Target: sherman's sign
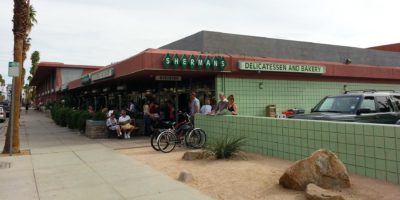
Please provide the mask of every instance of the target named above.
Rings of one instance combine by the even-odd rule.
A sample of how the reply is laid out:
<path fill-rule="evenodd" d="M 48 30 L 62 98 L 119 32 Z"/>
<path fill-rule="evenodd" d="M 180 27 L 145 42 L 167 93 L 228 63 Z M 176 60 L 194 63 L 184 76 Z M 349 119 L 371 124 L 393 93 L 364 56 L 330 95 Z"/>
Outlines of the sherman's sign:
<path fill-rule="evenodd" d="M 194 69 L 201 70 L 203 69 L 208 70 L 217 70 L 222 71 L 224 70 L 226 66 L 226 62 L 223 56 L 213 56 L 201 55 L 197 56 L 191 55 L 186 55 L 184 54 L 180 56 L 176 54 L 172 56 L 169 55 L 171 54 L 166 54 L 163 59 L 163 64 L 164 68 L 169 68 L 173 67 L 176 69 L 182 68 L 183 69 L 189 68 L 192 70 L 196 70 Z"/>
<path fill-rule="evenodd" d="M 238 61 L 238 66 L 240 70 L 260 71 L 279 72 L 300 73 L 307 73 L 322 74 L 326 73 L 325 66 L 312 65 L 296 64 L 274 63 L 268 62 L 260 62 L 242 61 Z"/>

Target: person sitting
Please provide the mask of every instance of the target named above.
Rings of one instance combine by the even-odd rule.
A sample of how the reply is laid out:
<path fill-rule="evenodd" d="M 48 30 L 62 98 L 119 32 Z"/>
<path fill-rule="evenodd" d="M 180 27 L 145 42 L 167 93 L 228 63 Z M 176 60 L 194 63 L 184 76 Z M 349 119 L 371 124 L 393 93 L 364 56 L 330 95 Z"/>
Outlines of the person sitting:
<path fill-rule="evenodd" d="M 112 131 L 116 131 L 118 137 L 120 137 L 122 135 L 120 127 L 118 124 L 117 119 L 116 121 L 115 115 L 113 112 L 110 117 L 107 119 L 106 124 L 107 128 Z"/>
<path fill-rule="evenodd" d="M 124 110 L 121 111 L 121 116 L 119 117 L 118 122 L 121 126 L 121 130 L 124 134 L 124 138 L 126 139 L 130 139 L 130 135 L 134 128 L 134 126 L 129 123 L 131 123 L 131 119 L 129 115 L 126 115 L 126 111 Z"/>
<path fill-rule="evenodd" d="M 233 116 L 234 115 L 237 115 L 238 113 L 237 105 L 235 104 L 234 100 L 234 96 L 232 95 L 231 94 L 228 98 L 228 105 L 227 110 L 231 112 Z"/>
<path fill-rule="evenodd" d="M 201 107 L 200 112 L 202 114 L 209 114 L 212 110 L 212 108 L 210 104 L 210 100 L 208 97 L 205 101 L 204 105 Z"/>
<path fill-rule="evenodd" d="M 224 110 L 226 110 L 228 106 L 228 101 L 225 97 L 224 93 L 220 93 L 219 96 L 220 101 L 218 103 L 215 107 L 213 111 L 212 109 L 212 112 L 207 115 L 223 114 L 224 112 Z"/>

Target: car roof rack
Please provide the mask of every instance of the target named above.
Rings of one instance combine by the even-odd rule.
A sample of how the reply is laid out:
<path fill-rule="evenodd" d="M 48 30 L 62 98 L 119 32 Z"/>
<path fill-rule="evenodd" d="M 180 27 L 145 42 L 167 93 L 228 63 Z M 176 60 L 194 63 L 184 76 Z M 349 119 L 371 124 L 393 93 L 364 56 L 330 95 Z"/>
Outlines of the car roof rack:
<path fill-rule="evenodd" d="M 387 92 L 398 93 L 398 91 L 392 90 L 381 90 L 369 89 L 365 89 L 363 90 L 353 90 L 345 91 L 344 94 L 353 93 L 370 93 L 383 92 Z"/>

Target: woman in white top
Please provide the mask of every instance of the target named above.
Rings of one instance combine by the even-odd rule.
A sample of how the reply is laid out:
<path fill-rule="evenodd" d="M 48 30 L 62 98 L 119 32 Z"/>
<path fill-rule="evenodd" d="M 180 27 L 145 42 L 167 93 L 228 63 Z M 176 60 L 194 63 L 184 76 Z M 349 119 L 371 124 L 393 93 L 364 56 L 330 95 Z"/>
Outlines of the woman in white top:
<path fill-rule="evenodd" d="M 202 114 L 207 114 L 211 112 L 212 108 L 210 104 L 210 99 L 207 98 L 205 101 L 204 105 L 201 107 L 200 112 Z"/>
<path fill-rule="evenodd" d="M 107 126 L 109 130 L 116 131 L 119 138 L 122 134 L 121 133 L 120 125 L 119 127 L 116 117 L 115 119 L 115 114 L 113 113 L 112 112 L 109 118 L 108 118 L 106 122 L 106 126 Z"/>

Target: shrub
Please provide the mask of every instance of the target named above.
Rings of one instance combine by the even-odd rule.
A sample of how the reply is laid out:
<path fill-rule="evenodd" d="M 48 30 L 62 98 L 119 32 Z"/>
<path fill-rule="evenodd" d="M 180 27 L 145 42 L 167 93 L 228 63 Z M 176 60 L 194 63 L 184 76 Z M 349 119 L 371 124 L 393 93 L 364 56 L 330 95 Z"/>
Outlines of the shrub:
<path fill-rule="evenodd" d="M 84 131 L 86 126 L 86 120 L 91 119 L 92 117 L 92 116 L 89 112 L 85 111 L 81 111 L 79 116 L 78 119 L 77 124 L 77 128 L 82 131 Z"/>
<path fill-rule="evenodd" d="M 93 113 L 93 118 L 91 119 L 96 120 L 106 120 L 107 118 L 106 114 L 102 112 L 95 112 L 97 113 Z"/>
<path fill-rule="evenodd" d="M 79 115 L 79 111 L 74 110 L 70 109 L 69 112 L 66 113 L 66 117 L 67 127 L 71 129 L 76 129 L 75 116 L 76 118 L 78 113 Z"/>
<path fill-rule="evenodd" d="M 71 111 L 71 109 L 69 108 L 64 108 L 60 109 L 59 117 L 58 121 L 59 119 L 59 123 L 62 127 L 66 127 L 67 125 L 67 120 L 68 116 Z"/>
<path fill-rule="evenodd" d="M 78 129 L 79 127 L 78 125 L 79 117 L 83 111 L 81 111 L 77 110 L 76 112 L 75 110 L 71 116 L 72 120 L 71 118 L 71 125 L 73 128 L 71 129 Z"/>
<path fill-rule="evenodd" d="M 228 137 L 218 139 L 215 143 L 207 147 L 207 151 L 211 152 L 215 157 L 217 159 L 225 159 L 229 158 L 238 153 L 241 147 L 245 144 L 244 141 L 245 137 L 230 137 L 226 136 Z"/>

